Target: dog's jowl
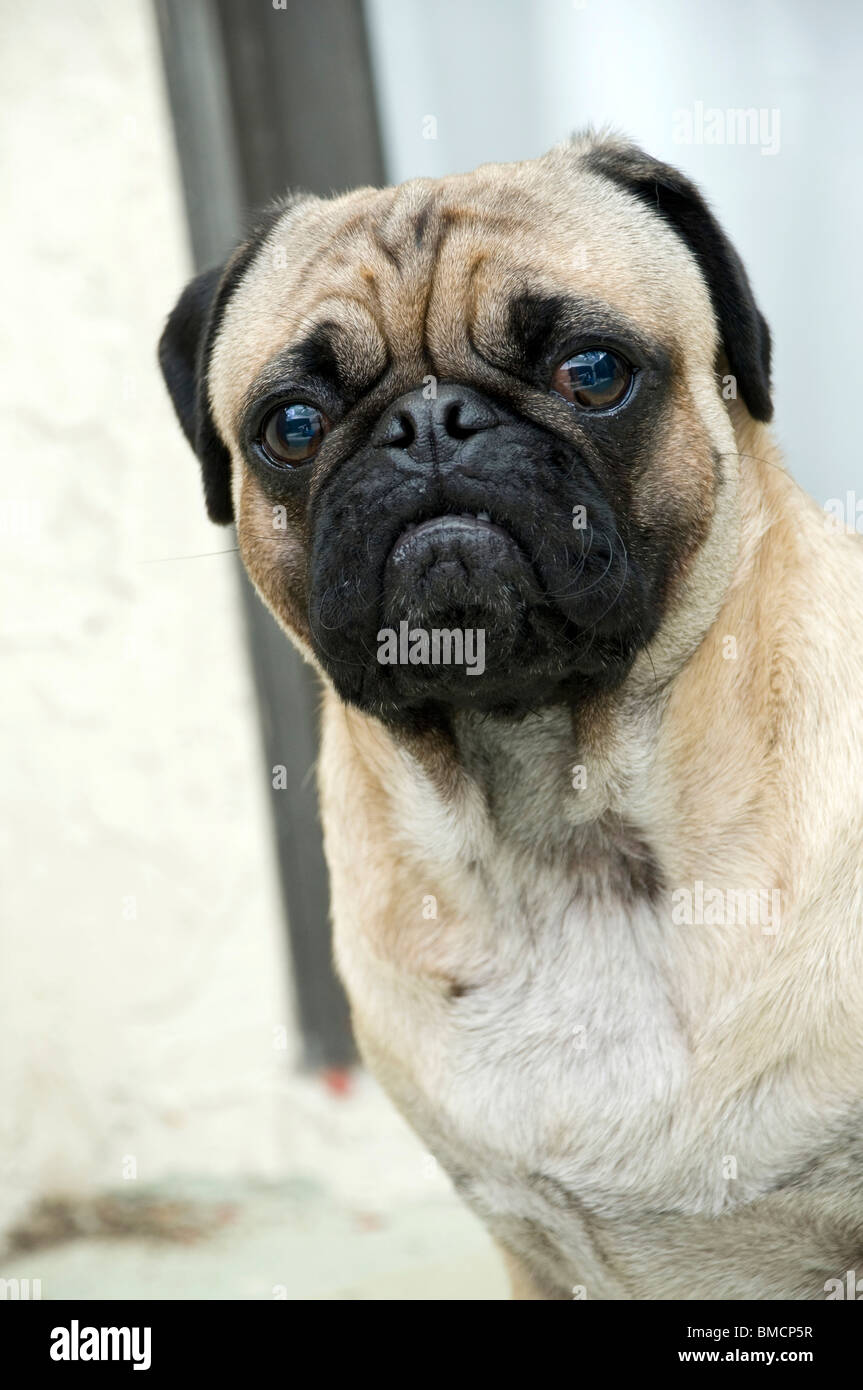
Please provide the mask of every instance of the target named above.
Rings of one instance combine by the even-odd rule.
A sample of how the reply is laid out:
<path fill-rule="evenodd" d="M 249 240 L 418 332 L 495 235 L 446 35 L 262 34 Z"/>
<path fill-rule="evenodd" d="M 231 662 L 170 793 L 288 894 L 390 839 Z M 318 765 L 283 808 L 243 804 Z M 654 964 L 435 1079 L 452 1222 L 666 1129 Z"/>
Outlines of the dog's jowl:
<path fill-rule="evenodd" d="M 740 260 L 698 192 L 681 174 L 617 140 L 585 136 L 534 161 L 324 200 L 303 196 L 280 204 L 225 266 L 191 283 L 167 322 L 160 360 L 182 427 L 199 457 L 210 516 L 236 526 L 241 556 L 259 594 L 324 681 L 320 780 L 338 957 L 363 1057 L 502 1247 L 520 1298 L 822 1298 L 851 1269 L 863 1276 L 863 549 L 858 537 L 832 529 L 784 470 L 771 437 L 770 338 Z"/>

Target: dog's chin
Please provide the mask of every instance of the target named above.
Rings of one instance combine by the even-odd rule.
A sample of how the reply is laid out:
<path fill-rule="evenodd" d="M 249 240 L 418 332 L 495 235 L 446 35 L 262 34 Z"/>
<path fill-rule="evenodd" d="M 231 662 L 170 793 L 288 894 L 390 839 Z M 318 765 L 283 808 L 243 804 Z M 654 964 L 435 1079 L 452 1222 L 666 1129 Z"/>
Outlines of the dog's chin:
<path fill-rule="evenodd" d="M 537 567 L 508 529 L 481 514 L 443 514 L 413 522 L 400 532 L 389 550 L 379 582 L 379 621 L 372 646 L 371 633 L 356 622 L 351 650 L 335 657 L 328 643 L 320 644 L 318 655 L 341 698 L 390 724 L 415 726 L 445 723 L 449 713 L 462 709 L 518 717 L 555 702 L 574 704 L 622 680 L 634 657 L 634 641 L 615 625 L 602 631 L 572 621 L 545 588 Z M 614 608 L 614 596 L 594 594 L 597 611 Z M 352 627 L 349 613 L 327 626 L 343 633 Z"/>

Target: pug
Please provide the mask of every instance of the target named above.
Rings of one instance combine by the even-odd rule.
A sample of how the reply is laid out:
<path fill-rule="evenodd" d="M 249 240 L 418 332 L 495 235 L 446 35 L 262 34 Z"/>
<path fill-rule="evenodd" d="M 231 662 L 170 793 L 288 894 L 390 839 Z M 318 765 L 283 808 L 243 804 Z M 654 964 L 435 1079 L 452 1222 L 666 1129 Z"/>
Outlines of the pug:
<path fill-rule="evenodd" d="M 771 435 L 770 336 L 741 262 L 699 192 L 685 176 L 618 138 L 588 133 L 530 161 L 324 199 L 300 196 L 278 203 L 225 265 L 192 281 L 170 316 L 160 346 L 161 366 L 182 427 L 200 461 L 210 518 L 235 525 L 240 554 L 259 595 L 323 681 L 320 793 L 332 892 L 335 953 L 363 1058 L 502 1250 L 519 1299 L 827 1299 L 863 1273 L 863 556 L 858 537 L 832 525 L 786 473 Z"/>

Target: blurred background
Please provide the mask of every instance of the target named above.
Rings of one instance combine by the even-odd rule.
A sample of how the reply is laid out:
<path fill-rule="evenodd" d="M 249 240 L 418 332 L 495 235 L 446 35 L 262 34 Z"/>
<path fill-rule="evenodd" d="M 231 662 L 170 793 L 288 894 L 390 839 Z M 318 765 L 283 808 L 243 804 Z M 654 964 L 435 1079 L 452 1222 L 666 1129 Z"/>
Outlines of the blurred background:
<path fill-rule="evenodd" d="M 315 689 L 310 678 L 240 576 L 231 533 L 206 522 L 196 464 L 178 430 L 156 369 L 155 346 L 165 317 L 190 274 L 226 255 L 256 205 L 293 184 L 320 193 L 536 155 L 582 125 L 610 123 L 700 182 L 744 258 L 775 339 L 776 427 L 792 471 L 822 506 L 839 499 L 854 521 L 859 471 L 854 394 L 845 390 L 860 289 L 859 75 L 863 58 L 863 10 L 851 0 L 730 0 L 721 7 L 680 0 L 59 0 L 28 7 L 0 0 L 3 191 L 0 551 L 4 663 L 0 1108 L 0 1298 L 494 1299 L 507 1296 L 498 1256 L 434 1163 L 355 1061 L 344 1001 L 330 969 L 326 893 L 313 786 Z M 287 768 L 287 787 L 273 789 L 274 767 Z"/>

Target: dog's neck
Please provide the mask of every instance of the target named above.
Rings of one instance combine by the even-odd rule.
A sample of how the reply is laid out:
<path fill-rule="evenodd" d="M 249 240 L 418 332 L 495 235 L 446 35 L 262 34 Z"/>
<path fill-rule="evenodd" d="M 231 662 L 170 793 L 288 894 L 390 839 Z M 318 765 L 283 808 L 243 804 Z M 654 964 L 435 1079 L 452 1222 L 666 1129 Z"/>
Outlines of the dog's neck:
<path fill-rule="evenodd" d="M 518 720 L 461 714 L 453 722 L 453 752 L 464 777 L 481 792 L 489 824 L 497 840 L 546 860 L 557 858 L 571 846 L 584 843 L 589 829 L 626 822 L 632 791 L 655 742 L 665 698 L 659 690 L 651 704 L 635 707 L 622 699 L 612 711 L 607 702 L 601 709 L 574 711 L 560 704 Z"/>

